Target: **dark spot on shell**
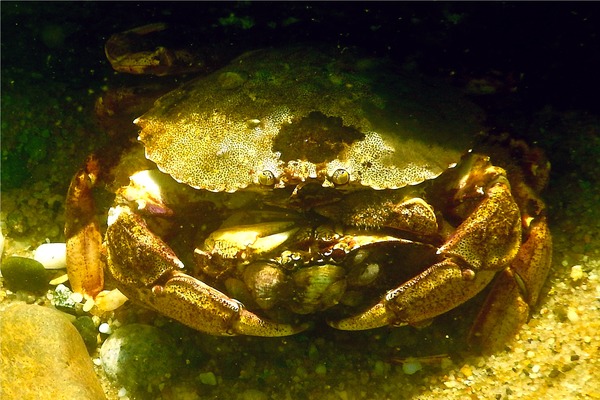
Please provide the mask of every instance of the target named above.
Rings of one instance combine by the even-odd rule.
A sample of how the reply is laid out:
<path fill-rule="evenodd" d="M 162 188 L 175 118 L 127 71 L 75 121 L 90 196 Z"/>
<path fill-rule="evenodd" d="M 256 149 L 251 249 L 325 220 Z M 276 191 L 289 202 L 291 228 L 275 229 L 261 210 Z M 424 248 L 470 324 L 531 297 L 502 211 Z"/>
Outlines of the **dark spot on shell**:
<path fill-rule="evenodd" d="M 296 160 L 308 161 L 316 164 L 332 160 L 338 157 L 341 151 L 355 141 L 364 139 L 365 135 L 353 127 L 344 126 L 340 117 L 329 117 L 318 111 L 312 111 L 306 116 L 283 125 L 273 143 L 273 151 L 281 152 L 281 159 L 285 161 Z"/>

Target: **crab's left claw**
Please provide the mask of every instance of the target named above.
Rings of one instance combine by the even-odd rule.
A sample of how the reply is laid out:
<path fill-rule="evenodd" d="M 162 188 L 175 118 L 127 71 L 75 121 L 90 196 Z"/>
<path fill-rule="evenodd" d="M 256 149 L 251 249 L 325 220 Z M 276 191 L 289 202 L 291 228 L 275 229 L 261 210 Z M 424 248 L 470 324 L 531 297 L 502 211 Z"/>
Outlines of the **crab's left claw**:
<path fill-rule="evenodd" d="M 182 271 L 183 264 L 166 244 L 148 229 L 143 219 L 132 212 L 128 207 L 119 206 L 111 209 L 107 234 L 107 242 L 108 268 L 117 281 L 117 286 L 126 296 L 200 331 L 215 335 L 229 336 L 238 334 L 267 337 L 292 335 L 304 330 L 306 326 L 295 326 L 265 320 L 245 309 L 241 303 Z"/>
<path fill-rule="evenodd" d="M 497 169 L 498 174 L 487 188 L 485 196 L 472 214 L 461 223 L 452 236 L 438 251 L 441 260 L 425 270 L 419 275 L 388 292 L 378 304 L 358 315 L 330 323 L 335 328 L 346 330 L 363 330 L 387 325 L 398 326 L 409 324 L 415 325 L 444 313 L 467 301 L 481 291 L 494 277 L 499 270 L 507 267 L 517 254 L 521 240 L 521 219 L 519 210 L 510 192 L 510 188 L 502 170 Z"/>

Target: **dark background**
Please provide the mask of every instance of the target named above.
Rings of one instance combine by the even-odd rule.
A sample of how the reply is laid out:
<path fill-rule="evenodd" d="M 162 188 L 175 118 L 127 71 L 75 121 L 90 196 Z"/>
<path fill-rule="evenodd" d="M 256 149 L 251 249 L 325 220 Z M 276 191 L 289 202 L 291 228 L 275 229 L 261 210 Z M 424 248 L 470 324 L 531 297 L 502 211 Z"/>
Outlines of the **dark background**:
<path fill-rule="evenodd" d="M 518 80 L 518 92 L 529 108 L 550 104 L 563 108 L 581 108 L 599 111 L 600 102 L 593 101 L 600 86 L 600 49 L 598 36 L 600 7 L 596 2 L 487 2 L 483 3 L 379 2 L 205 2 L 160 3 L 114 2 L 22 3 L 2 2 L 2 69 L 17 67 L 40 73 L 46 78 L 81 86 L 93 84 L 95 78 L 111 71 L 103 55 L 103 44 L 111 34 L 153 22 L 166 22 L 175 27 L 174 40 L 196 46 L 214 46 L 216 52 L 228 47 L 241 50 L 306 41 L 335 43 L 340 46 L 359 46 L 374 55 L 389 57 L 402 63 L 412 63 L 422 72 L 449 76 L 451 72 L 464 80 L 496 73 Z"/>

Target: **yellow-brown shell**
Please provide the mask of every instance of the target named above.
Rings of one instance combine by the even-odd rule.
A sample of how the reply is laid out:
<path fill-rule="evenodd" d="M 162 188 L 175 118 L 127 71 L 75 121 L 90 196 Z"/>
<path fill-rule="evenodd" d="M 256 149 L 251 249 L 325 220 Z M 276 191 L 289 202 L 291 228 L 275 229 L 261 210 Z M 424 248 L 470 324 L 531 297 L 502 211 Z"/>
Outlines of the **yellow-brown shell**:
<path fill-rule="evenodd" d="M 359 59 L 340 54 L 332 56 L 311 48 L 288 48 L 276 50 L 261 50 L 243 55 L 221 70 L 193 81 L 159 99 L 151 110 L 135 121 L 142 129 L 139 138 L 145 144 L 147 157 L 156 163 L 160 169 L 194 188 L 229 192 L 267 182 L 279 187 L 308 180 L 317 180 L 328 186 L 336 185 L 334 175 L 344 170 L 344 183 L 368 186 L 376 189 L 397 188 L 437 177 L 467 149 L 471 138 L 479 129 L 478 121 L 479 111 L 449 88 L 390 73 L 385 64 L 369 59 Z"/>

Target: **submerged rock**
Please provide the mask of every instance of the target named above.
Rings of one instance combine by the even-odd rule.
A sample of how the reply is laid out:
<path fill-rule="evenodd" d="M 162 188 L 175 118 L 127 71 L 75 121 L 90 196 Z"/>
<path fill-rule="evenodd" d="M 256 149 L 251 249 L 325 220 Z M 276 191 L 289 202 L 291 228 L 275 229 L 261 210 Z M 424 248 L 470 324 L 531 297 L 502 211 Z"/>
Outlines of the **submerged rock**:
<path fill-rule="evenodd" d="M 0 267 L 1 272 L 9 289 L 15 292 L 21 290 L 38 293 L 42 293 L 48 288 L 49 284 L 48 275 L 43 265 L 39 262 L 33 259 L 24 257 L 12 256 L 4 259 Z"/>
<path fill-rule="evenodd" d="M 0 352 L 1 356 L 0 371 L 0 391 L 3 399 L 34 399 L 38 400 L 105 399 L 105 395 L 94 370 L 86 348 L 81 337 L 69 320 L 58 311 L 45 307 L 20 303 L 15 303 L 0 312 Z"/>
<path fill-rule="evenodd" d="M 103 344 L 100 351 L 100 355 L 104 370 L 110 379 L 127 388 L 128 391 L 153 391 L 170 378 L 175 373 L 179 363 L 178 350 L 174 339 L 164 332 L 152 326 L 140 324 L 131 324 L 116 330 Z"/>

